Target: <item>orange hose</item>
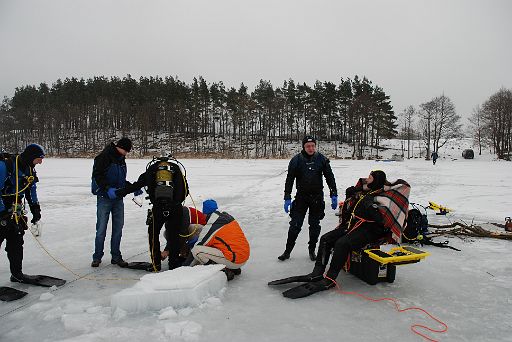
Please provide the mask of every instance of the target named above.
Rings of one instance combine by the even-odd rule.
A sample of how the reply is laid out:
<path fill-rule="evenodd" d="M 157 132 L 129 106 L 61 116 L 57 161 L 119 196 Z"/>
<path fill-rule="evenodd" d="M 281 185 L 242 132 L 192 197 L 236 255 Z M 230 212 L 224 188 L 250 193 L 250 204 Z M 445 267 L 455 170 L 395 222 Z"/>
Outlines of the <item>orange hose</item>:
<path fill-rule="evenodd" d="M 415 324 L 411 325 L 411 331 L 429 341 L 433 342 L 437 342 L 439 341 L 425 335 L 417 329 L 424 329 L 434 333 L 444 333 L 448 330 L 448 326 L 443 322 L 425 310 L 419 307 L 409 307 L 402 310 L 397 300 L 393 298 L 372 298 L 362 294 L 355 292 L 343 291 L 336 281 L 326 276 L 324 277 L 330 280 L 336 285 L 335 289 L 337 293 L 348 295 L 352 295 L 363 298 L 363 299 L 374 302 L 389 301 L 393 303 L 396 310 L 400 313 L 412 310 L 414 310 L 422 312 L 435 321 L 439 323 L 442 327 L 442 329 L 436 329 L 428 327 L 424 325 L 419 324 Z"/>

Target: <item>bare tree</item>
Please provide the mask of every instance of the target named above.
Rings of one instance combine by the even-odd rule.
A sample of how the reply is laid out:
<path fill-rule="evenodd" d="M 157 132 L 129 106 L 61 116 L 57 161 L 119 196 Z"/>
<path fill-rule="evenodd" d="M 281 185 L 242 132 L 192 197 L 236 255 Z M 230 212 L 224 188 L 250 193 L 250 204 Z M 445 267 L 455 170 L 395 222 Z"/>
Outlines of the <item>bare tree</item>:
<path fill-rule="evenodd" d="M 473 110 L 471 117 L 469 119 L 470 124 L 469 129 L 471 135 L 478 146 L 479 150 L 479 155 L 483 154 L 482 153 L 482 147 L 484 143 L 484 126 L 483 117 L 484 113 L 479 104 Z"/>
<path fill-rule="evenodd" d="M 423 131 L 425 135 L 425 142 L 427 151 L 426 160 L 430 159 L 430 147 L 431 143 L 434 152 L 438 152 L 439 148 L 445 145 L 448 140 L 460 136 L 460 116 L 456 115 L 455 107 L 451 99 L 443 94 L 421 105 L 423 111 L 421 115 L 423 122 Z"/>
<path fill-rule="evenodd" d="M 509 159 L 512 145 L 512 91 L 508 89 L 500 89 L 497 93 L 493 94 L 483 105 L 483 118 L 486 126 L 489 128 L 488 135 L 492 140 L 494 149 L 499 159 Z"/>
<path fill-rule="evenodd" d="M 412 127 L 414 119 L 416 112 L 415 108 L 411 105 L 404 109 L 402 115 L 405 139 L 407 140 L 407 158 L 410 159 L 411 157 L 411 141 L 413 138 L 413 131 Z"/>
<path fill-rule="evenodd" d="M 420 118 L 419 127 L 423 135 L 423 138 L 426 150 L 426 154 L 425 159 L 430 161 L 430 148 L 431 144 L 432 122 L 434 118 L 436 110 L 436 104 L 434 100 L 429 101 L 420 105 L 421 109 L 422 109 L 419 114 Z"/>
<path fill-rule="evenodd" d="M 437 111 L 434 119 L 433 132 L 433 143 L 434 151 L 438 152 L 439 148 L 445 145 L 449 139 L 460 137 L 461 128 L 460 121 L 460 116 L 456 114 L 455 107 L 451 99 L 443 94 L 435 99 L 437 103 Z"/>

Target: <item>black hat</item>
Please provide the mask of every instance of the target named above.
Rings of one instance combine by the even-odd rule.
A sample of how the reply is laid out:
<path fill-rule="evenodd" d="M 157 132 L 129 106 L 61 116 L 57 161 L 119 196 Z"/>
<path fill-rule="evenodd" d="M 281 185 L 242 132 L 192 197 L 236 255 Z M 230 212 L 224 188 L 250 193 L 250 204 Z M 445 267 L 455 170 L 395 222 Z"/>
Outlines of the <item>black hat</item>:
<path fill-rule="evenodd" d="M 302 146 L 304 149 L 304 145 L 309 142 L 311 142 L 315 143 L 316 146 L 316 140 L 313 136 L 307 135 L 303 138 L 302 142 Z"/>
<path fill-rule="evenodd" d="M 372 175 L 373 179 L 372 183 L 369 184 L 368 187 L 373 190 L 376 190 L 381 188 L 385 185 L 386 181 L 386 175 L 384 171 L 380 170 L 376 170 L 369 173 Z"/>
<path fill-rule="evenodd" d="M 132 142 L 129 138 L 125 137 L 122 138 L 117 141 L 116 146 L 117 147 L 118 147 L 126 151 L 126 152 L 130 152 L 130 151 L 132 147 Z"/>
<path fill-rule="evenodd" d="M 32 166 L 33 162 L 36 158 L 44 158 L 45 156 L 45 151 L 43 147 L 37 144 L 29 144 L 25 149 L 20 155 L 21 158 L 27 165 Z"/>

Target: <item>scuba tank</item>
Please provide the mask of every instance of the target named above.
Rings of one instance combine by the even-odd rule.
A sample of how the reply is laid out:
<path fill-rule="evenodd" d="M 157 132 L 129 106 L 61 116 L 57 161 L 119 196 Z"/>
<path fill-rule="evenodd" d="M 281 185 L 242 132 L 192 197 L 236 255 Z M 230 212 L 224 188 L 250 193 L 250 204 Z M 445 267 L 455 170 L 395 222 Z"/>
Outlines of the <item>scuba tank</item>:
<path fill-rule="evenodd" d="M 171 163 L 169 163 L 167 157 L 161 157 L 157 163 L 157 170 L 155 176 L 155 201 L 159 203 L 169 203 L 173 201 L 174 187 L 173 181 L 174 175 L 174 170 L 171 169 Z"/>
<path fill-rule="evenodd" d="M 147 187 L 146 191 L 152 204 L 164 207 L 176 206 L 185 201 L 188 194 L 188 185 L 186 179 L 186 171 L 183 165 L 172 156 L 163 156 L 159 157 L 154 157 L 148 164 L 145 171 L 153 170 L 147 174 L 148 179 L 147 180 Z"/>

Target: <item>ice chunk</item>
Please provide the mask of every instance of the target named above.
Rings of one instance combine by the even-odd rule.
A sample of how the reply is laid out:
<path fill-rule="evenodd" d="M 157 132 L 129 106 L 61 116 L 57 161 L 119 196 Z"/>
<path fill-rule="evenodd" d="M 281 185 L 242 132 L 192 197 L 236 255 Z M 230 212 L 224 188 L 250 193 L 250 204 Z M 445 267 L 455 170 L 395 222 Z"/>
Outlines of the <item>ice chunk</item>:
<path fill-rule="evenodd" d="M 178 313 L 181 316 L 188 316 L 194 312 L 194 309 L 190 307 L 186 307 L 184 308 L 179 310 Z"/>
<path fill-rule="evenodd" d="M 118 321 L 126 317 L 127 315 L 126 311 L 120 308 L 118 308 L 114 311 L 113 315 L 113 319 L 116 321 Z"/>
<path fill-rule="evenodd" d="M 165 272 L 150 274 L 143 276 L 140 281 L 130 288 L 125 289 L 112 296 L 111 301 L 111 306 L 113 310 L 120 308 L 128 312 L 133 312 L 156 311 L 168 307 L 179 308 L 199 306 L 202 302 L 210 297 L 218 296 L 225 285 L 227 280 L 225 274 L 219 271 L 225 267 L 222 265 L 201 265 L 193 267 L 182 267 Z"/>
<path fill-rule="evenodd" d="M 169 308 L 162 309 L 158 318 L 160 320 L 164 320 L 174 318 L 178 317 L 176 311 L 171 307 L 167 307 Z"/>

